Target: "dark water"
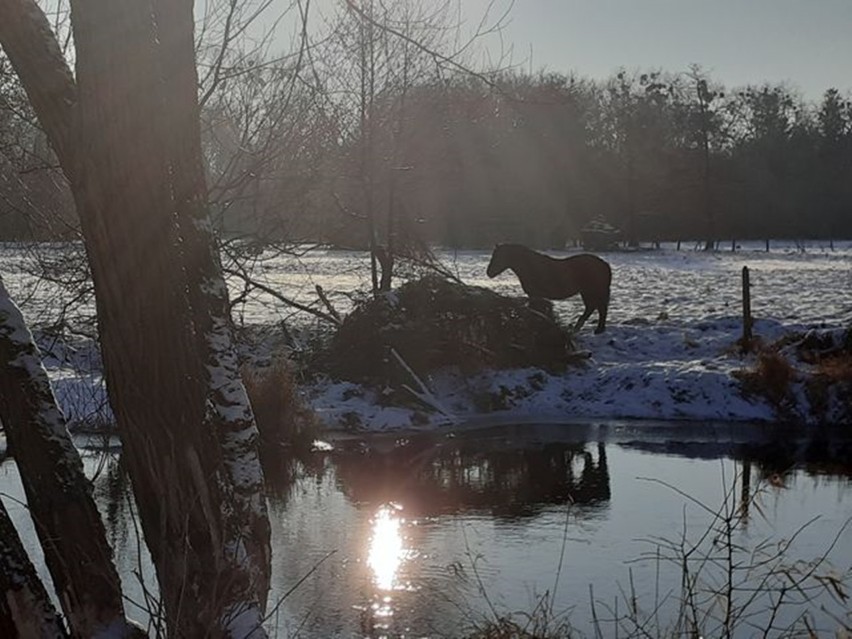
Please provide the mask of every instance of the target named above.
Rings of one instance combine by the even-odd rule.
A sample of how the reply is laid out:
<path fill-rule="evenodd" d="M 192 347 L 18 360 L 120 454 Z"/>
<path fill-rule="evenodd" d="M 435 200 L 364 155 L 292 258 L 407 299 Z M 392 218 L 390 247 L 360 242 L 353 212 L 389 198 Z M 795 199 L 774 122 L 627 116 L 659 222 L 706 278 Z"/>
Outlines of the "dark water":
<path fill-rule="evenodd" d="M 295 463 L 280 462 L 268 472 L 275 486 L 270 501 L 274 549 L 270 626 L 274 636 L 333 637 L 457 636 L 497 614 L 547 609 L 554 625 L 567 622 L 582 635 L 595 636 L 595 616 L 604 636 L 660 633 L 673 625 L 681 608 L 682 554 L 691 550 L 689 568 L 697 609 L 707 614 L 707 636 L 717 636 L 725 611 L 723 593 L 731 573 L 736 636 L 751 636 L 769 623 L 771 600 L 758 593 L 786 583 L 784 603 L 773 618 L 777 629 L 797 623 L 808 612 L 810 625 L 828 633 L 851 621 L 847 605 L 830 594 L 831 577 L 848 586 L 852 567 L 852 439 L 847 434 L 767 427 L 649 424 L 532 425 L 407 437 L 346 438 L 332 442 L 334 449 Z M 144 605 L 142 578 L 154 586 L 148 561 L 139 545 L 123 475 L 116 457 L 88 456 L 87 469 L 95 475 L 96 492 L 116 548 L 129 597 Z M 23 508 L 14 502 L 20 494 L 13 463 L 0 464 L 0 490 L 29 544 L 35 547 Z M 729 547 L 735 570 L 725 567 Z M 635 621 L 649 624 L 638 633 Z M 730 528 L 718 519 L 729 515 Z"/>

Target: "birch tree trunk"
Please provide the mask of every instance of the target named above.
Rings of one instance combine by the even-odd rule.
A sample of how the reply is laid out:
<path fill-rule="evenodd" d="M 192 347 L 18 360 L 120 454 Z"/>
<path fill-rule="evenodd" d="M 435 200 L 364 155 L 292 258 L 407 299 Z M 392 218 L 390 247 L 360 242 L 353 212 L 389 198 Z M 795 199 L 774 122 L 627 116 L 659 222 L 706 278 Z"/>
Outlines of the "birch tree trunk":
<path fill-rule="evenodd" d="M 96 637 L 109 631 L 118 636 L 131 636 L 136 630 L 126 622 L 119 577 L 112 561 L 112 551 L 107 541 L 104 527 L 93 498 L 91 485 L 84 473 L 82 463 L 67 431 L 64 417 L 56 402 L 38 350 L 19 310 L 12 301 L 0 278 L 0 414 L 19 469 L 28 505 L 58 597 L 73 635 L 79 637 Z"/>
<path fill-rule="evenodd" d="M 207 220 L 192 45 L 192 3 L 188 0 L 71 0 L 77 79 L 54 70 L 64 63 L 54 42 L 38 41 L 53 34 L 34 26 L 39 19 L 33 0 L 0 0 L 0 39 L 22 81 L 69 179 L 81 222 L 96 292 L 100 340 L 110 401 L 120 432 L 145 538 L 156 569 L 171 636 L 265 636 L 260 625 L 266 602 L 269 574 L 269 532 L 253 415 L 239 376 L 231 340 L 226 291 Z M 2 25 L 9 16 L 37 40 L 23 40 Z M 68 78 L 59 91 L 45 79 Z M 58 103 L 50 95 L 70 96 Z"/>

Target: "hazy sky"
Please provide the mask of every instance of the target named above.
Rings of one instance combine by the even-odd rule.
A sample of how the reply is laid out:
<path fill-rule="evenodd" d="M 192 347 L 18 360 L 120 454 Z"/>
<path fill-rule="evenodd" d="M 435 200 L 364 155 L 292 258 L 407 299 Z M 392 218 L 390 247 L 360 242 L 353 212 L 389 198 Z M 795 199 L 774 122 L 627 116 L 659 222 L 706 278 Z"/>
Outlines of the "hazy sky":
<path fill-rule="evenodd" d="M 751 83 L 786 81 L 799 88 L 809 98 L 819 97 L 825 89 L 835 85 L 845 92 L 852 88 L 852 0 L 515 0 L 503 38 L 508 43 L 514 43 L 514 61 L 531 61 L 534 70 L 544 66 L 553 71 L 573 70 L 594 78 L 606 77 L 619 67 L 659 67 L 671 71 L 685 70 L 691 62 L 700 64 L 729 87 Z M 488 0 L 462 0 L 470 21 L 489 5 Z M 498 0 L 491 11 L 496 15 L 511 2 Z"/>
<path fill-rule="evenodd" d="M 810 99 L 818 99 L 827 88 L 835 86 L 845 93 L 852 91 L 852 0 L 513 0 L 406 0 L 436 7 L 448 4 L 461 13 L 464 31 L 471 31 L 489 8 L 492 22 L 511 8 L 501 35 L 504 47 L 513 47 L 512 61 L 525 69 L 573 72 L 596 79 L 606 78 L 620 67 L 685 71 L 693 62 L 701 65 L 713 78 L 731 88 L 748 84 L 787 82 Z M 323 22 L 315 16 L 330 14 L 346 0 L 311 0 L 315 29 Z M 497 52 L 501 45 L 497 37 L 491 37 L 489 47 Z M 272 0 L 276 6 L 289 6 L 293 0 Z M 372 0 L 392 4 L 402 0 Z M 206 0 L 196 0 L 198 6 Z"/>

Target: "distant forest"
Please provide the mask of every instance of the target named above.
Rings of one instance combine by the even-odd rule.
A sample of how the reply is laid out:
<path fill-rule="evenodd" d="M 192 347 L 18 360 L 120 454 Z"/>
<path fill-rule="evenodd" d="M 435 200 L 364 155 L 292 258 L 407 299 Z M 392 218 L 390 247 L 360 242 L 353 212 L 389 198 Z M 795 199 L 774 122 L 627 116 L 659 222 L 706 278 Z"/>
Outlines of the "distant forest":
<path fill-rule="evenodd" d="M 480 249 L 506 239 L 554 249 L 573 242 L 590 219 L 602 218 L 620 229 L 625 243 L 673 240 L 702 242 L 774 238 L 799 239 L 852 237 L 852 102 L 849 95 L 831 87 L 818 101 L 807 101 L 788 85 L 767 85 L 726 88 L 695 66 L 682 73 L 621 71 L 602 81 L 555 73 L 439 74 L 378 67 L 367 77 L 362 62 L 316 70 L 313 84 L 293 82 L 292 70 L 246 62 L 244 72 L 203 95 L 202 126 L 216 222 L 226 236 L 262 241 L 321 242 L 343 247 L 367 247 L 371 230 L 380 243 L 401 247 L 418 243 Z M 0 58 L 0 240 L 75 238 L 77 225 L 66 186 L 7 61 Z"/>

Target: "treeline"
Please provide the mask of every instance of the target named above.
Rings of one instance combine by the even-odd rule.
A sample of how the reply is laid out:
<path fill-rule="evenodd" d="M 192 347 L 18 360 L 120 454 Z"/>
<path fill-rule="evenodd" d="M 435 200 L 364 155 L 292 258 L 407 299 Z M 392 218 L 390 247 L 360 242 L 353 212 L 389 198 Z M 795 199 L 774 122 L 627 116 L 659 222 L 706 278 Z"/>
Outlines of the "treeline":
<path fill-rule="evenodd" d="M 559 247 L 578 238 L 582 228 L 593 218 L 603 218 L 621 230 L 623 241 L 694 240 L 712 245 L 714 241 L 775 238 L 802 239 L 852 237 L 852 103 L 849 96 L 833 88 L 811 102 L 784 84 L 728 89 L 695 66 L 682 73 L 621 71 L 601 82 L 554 73 L 438 74 L 412 62 L 407 73 L 397 72 L 365 93 L 363 65 L 346 70 L 342 52 L 331 69 L 314 69 L 314 83 L 294 84 L 294 70 L 242 61 L 244 68 L 228 85 L 209 91 L 203 107 L 204 137 L 214 210 L 224 234 L 266 240 L 319 241 L 345 247 L 368 246 L 371 231 L 377 243 L 398 247 L 422 244 L 485 248 L 500 240 L 514 240 L 541 247 Z M 75 224 L 67 193 L 40 132 L 28 123 L 28 105 L 7 64 L 0 60 L 0 239 L 60 239 L 75 235 Z M 340 77 L 351 79 L 348 102 L 340 97 Z"/>
<path fill-rule="evenodd" d="M 512 239 L 533 245 L 559 247 L 572 240 L 591 219 L 600 216 L 621 229 L 625 242 L 698 239 L 709 245 L 720 239 L 831 238 L 852 236 L 852 108 L 849 98 L 830 88 L 817 104 L 804 100 L 788 87 L 774 85 L 752 86 L 730 91 L 694 68 L 684 74 L 622 72 L 599 83 L 560 75 L 505 75 L 492 84 L 477 80 L 411 87 L 403 101 L 388 97 L 384 107 L 396 110 L 397 128 L 382 127 L 375 139 L 372 204 L 383 236 L 412 232 L 430 242 L 459 247 L 489 247 L 496 241 Z M 357 167 L 363 140 L 355 140 L 347 155 Z M 354 223 L 342 226 L 341 241 L 357 235 Z M 368 204 L 355 197 L 353 208 L 363 210 Z"/>

